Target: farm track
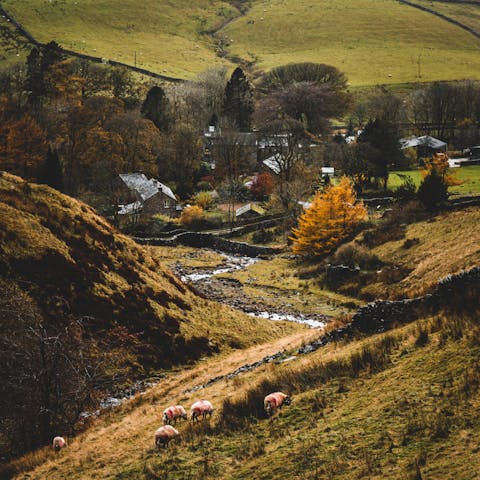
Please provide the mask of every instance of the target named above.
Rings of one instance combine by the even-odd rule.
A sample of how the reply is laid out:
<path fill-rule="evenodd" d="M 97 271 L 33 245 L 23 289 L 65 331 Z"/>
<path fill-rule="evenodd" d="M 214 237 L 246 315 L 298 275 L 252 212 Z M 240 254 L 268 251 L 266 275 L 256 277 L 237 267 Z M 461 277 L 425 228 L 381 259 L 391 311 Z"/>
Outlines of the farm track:
<path fill-rule="evenodd" d="M 467 31 L 476 37 L 480 39 L 480 32 L 466 25 L 461 22 L 439 12 L 431 8 L 420 5 L 417 4 L 408 0 L 397 0 L 401 3 L 406 5 L 426 12 L 436 16 L 463 29 Z M 451 2 L 454 3 L 460 3 L 479 4 L 474 2 Z"/>

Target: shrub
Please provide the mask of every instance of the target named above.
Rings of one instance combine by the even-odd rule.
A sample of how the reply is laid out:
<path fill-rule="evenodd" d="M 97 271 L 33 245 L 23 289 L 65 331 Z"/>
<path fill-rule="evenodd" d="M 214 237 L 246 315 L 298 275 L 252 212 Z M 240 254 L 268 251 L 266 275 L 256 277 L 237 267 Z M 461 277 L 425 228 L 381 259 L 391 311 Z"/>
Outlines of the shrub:
<path fill-rule="evenodd" d="M 151 233 L 154 234 L 164 231 L 170 230 L 174 229 L 178 227 L 178 219 L 175 219 L 166 215 L 161 214 L 157 214 L 152 217 L 152 224 L 150 228 Z"/>
<path fill-rule="evenodd" d="M 214 203 L 214 199 L 211 193 L 204 191 L 197 193 L 193 198 L 192 196 L 191 202 L 195 205 L 200 207 L 205 210 L 206 210 L 210 209 L 213 205 Z"/>
<path fill-rule="evenodd" d="M 354 268 L 357 266 L 363 269 L 371 270 L 375 269 L 381 265 L 380 259 L 366 248 L 354 242 L 349 243 L 339 247 L 334 256 L 335 263 L 345 265 Z"/>
<path fill-rule="evenodd" d="M 417 190 L 413 180 L 410 176 L 406 175 L 398 175 L 404 179 L 403 180 L 402 184 L 394 190 L 394 196 L 396 200 L 401 202 L 405 202 L 415 199 Z"/>
<path fill-rule="evenodd" d="M 200 230 L 204 221 L 205 221 L 206 217 L 204 210 L 200 207 L 196 205 L 188 207 L 183 210 L 180 219 L 180 223 L 184 226 L 190 229 L 195 230 Z"/>
<path fill-rule="evenodd" d="M 201 191 L 208 191 L 212 190 L 212 188 L 211 184 L 207 181 L 202 180 L 197 183 L 196 188 Z"/>
<path fill-rule="evenodd" d="M 448 186 L 443 177 L 433 168 L 426 176 L 419 187 L 418 196 L 420 200 L 428 209 L 433 210 L 448 199 Z"/>
<path fill-rule="evenodd" d="M 258 231 L 253 233 L 252 238 L 252 242 L 257 243 L 264 244 L 272 241 L 274 237 L 274 235 L 273 231 L 269 230 L 262 229 Z"/>

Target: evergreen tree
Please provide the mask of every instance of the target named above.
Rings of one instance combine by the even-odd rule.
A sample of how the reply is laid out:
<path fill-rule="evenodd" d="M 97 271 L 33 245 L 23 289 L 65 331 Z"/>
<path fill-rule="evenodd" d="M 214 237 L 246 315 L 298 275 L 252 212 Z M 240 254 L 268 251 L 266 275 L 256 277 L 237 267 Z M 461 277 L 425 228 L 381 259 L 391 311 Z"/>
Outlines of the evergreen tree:
<path fill-rule="evenodd" d="M 298 228 L 292 229 L 293 235 L 292 239 L 294 243 L 292 249 L 294 253 L 312 257 L 320 256 L 328 253 L 352 232 L 368 215 L 363 203 L 356 204 L 356 195 L 351 181 L 346 177 L 342 177 L 339 185 L 327 187 L 324 192 L 317 192 L 310 207 L 299 217 Z"/>
<path fill-rule="evenodd" d="M 224 115 L 241 131 L 249 131 L 251 128 L 251 118 L 254 111 L 254 104 L 252 87 L 241 68 L 237 66 L 226 86 L 225 93 L 223 111 Z"/>
<path fill-rule="evenodd" d="M 51 89 L 46 80 L 45 76 L 50 67 L 64 59 L 60 46 L 56 42 L 52 41 L 39 49 L 33 48 L 27 58 L 27 70 L 25 87 L 27 91 L 30 105 L 36 107 L 41 106 L 42 98 L 47 95 Z"/>
<path fill-rule="evenodd" d="M 367 143 L 374 148 L 372 157 L 368 159 L 372 165 L 374 176 L 383 180 L 385 190 L 386 189 L 389 173 L 389 164 L 398 165 L 402 159 L 402 155 L 399 146 L 399 135 L 394 125 L 384 120 L 376 119 L 374 121 L 370 120 L 367 124 L 364 130 L 357 140 L 361 143 Z"/>
<path fill-rule="evenodd" d="M 172 122 L 172 119 L 169 110 L 169 101 L 165 94 L 164 90 L 160 86 L 155 86 L 150 89 L 144 102 L 141 108 L 141 112 L 144 118 L 146 118 L 152 121 L 158 129 L 165 132 L 169 130 Z"/>
<path fill-rule="evenodd" d="M 63 191 L 63 176 L 62 169 L 58 155 L 57 151 L 54 151 L 49 147 L 43 166 L 40 173 L 39 179 L 39 183 L 46 184 L 59 191 Z"/>

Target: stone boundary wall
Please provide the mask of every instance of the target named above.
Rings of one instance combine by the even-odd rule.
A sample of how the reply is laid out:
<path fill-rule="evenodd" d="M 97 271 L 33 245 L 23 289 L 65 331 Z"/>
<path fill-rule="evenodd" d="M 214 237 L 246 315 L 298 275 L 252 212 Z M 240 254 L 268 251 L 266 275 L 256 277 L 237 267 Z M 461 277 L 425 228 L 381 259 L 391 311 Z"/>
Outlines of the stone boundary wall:
<path fill-rule="evenodd" d="M 266 228 L 270 228 L 281 224 L 286 217 L 277 218 L 271 219 L 249 224 L 241 227 L 237 227 L 234 231 L 223 234 L 221 236 L 227 238 L 248 233 Z"/>
<path fill-rule="evenodd" d="M 396 301 L 378 301 L 370 303 L 363 307 L 361 307 L 353 317 L 349 327 L 352 331 L 356 330 L 365 333 L 375 333 L 387 330 L 395 324 L 407 323 L 415 319 L 418 315 L 426 310 L 434 312 L 441 308 L 448 307 L 449 303 L 453 296 L 461 294 L 471 287 L 479 289 L 480 285 L 480 267 L 475 267 L 469 270 L 462 271 L 457 274 L 450 275 L 440 280 L 431 293 L 421 297 Z"/>
<path fill-rule="evenodd" d="M 412 2 L 407 0 L 398 0 L 399 2 L 412 7 L 429 13 L 441 18 L 446 21 L 455 25 L 467 31 L 476 37 L 480 39 L 480 32 L 462 23 L 435 10 Z"/>
<path fill-rule="evenodd" d="M 243 255 L 251 257 L 266 256 L 280 253 L 282 249 L 251 245 L 241 242 L 237 242 L 225 239 L 213 234 L 208 233 L 188 232 L 184 232 L 169 238 L 144 238 L 132 237 L 136 242 L 142 245 L 165 246 L 169 246 L 184 245 L 199 248 L 209 248 L 227 253 Z"/>

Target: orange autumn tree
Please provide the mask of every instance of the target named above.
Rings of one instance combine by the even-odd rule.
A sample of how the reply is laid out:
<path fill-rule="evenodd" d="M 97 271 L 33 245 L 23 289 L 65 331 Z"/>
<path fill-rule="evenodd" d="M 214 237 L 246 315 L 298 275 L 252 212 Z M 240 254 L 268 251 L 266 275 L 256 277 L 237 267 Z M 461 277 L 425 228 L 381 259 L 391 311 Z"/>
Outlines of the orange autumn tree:
<path fill-rule="evenodd" d="M 452 186 L 460 185 L 463 183 L 461 180 L 457 179 L 454 173 L 451 173 L 448 156 L 444 153 L 434 153 L 431 158 L 425 160 L 425 168 L 422 172 L 422 176 L 424 179 L 434 171 L 441 177 L 444 183 L 447 187 Z"/>
<path fill-rule="evenodd" d="M 292 249 L 294 253 L 312 257 L 320 256 L 328 253 L 352 232 L 361 222 L 367 218 L 367 212 L 362 202 L 356 204 L 356 195 L 351 180 L 344 176 L 336 186 L 329 186 L 322 192 L 317 192 L 310 207 L 299 217 L 298 228 L 292 229 L 293 235 L 293 244 Z"/>

